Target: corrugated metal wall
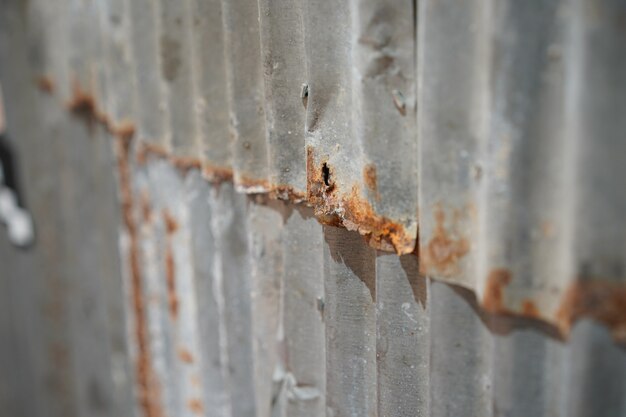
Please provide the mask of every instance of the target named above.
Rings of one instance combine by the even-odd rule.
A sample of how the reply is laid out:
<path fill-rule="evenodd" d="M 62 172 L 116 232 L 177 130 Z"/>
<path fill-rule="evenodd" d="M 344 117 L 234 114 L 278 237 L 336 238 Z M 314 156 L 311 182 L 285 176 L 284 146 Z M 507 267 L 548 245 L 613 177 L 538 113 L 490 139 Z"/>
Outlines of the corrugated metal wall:
<path fill-rule="evenodd" d="M 619 0 L 488 1 L 404 0 L 297 1 L 277 0 L 0 0 L 0 74 L 5 100 L 9 142 L 20 164 L 21 191 L 38 227 L 36 245 L 20 251 L 0 235 L 0 416 L 259 416 L 626 416 L 626 290 L 624 286 L 626 190 L 623 169 L 626 158 L 626 3 Z"/>

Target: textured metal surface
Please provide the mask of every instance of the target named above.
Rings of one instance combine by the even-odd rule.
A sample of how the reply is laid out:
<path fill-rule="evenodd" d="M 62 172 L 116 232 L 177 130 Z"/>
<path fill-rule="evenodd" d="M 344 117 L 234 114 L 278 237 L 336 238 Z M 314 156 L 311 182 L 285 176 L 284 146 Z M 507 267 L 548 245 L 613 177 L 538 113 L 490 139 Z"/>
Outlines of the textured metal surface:
<path fill-rule="evenodd" d="M 11 143 L 18 157 L 25 202 L 37 225 L 37 245 L 21 252 L 0 235 L 0 416 L 382 416 L 626 416 L 626 354 L 623 347 L 626 299 L 623 282 L 626 197 L 623 188 L 626 37 L 623 1 L 475 1 L 423 0 L 418 2 L 354 0 L 335 4 L 323 1 L 115 0 L 90 1 L 0 0 L 0 71 Z"/>

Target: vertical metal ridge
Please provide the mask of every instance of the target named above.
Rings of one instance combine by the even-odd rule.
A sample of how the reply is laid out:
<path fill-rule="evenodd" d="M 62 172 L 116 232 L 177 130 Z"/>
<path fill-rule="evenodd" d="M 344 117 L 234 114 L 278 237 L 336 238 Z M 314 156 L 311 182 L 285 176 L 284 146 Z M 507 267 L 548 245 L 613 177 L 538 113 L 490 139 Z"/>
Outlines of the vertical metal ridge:
<path fill-rule="evenodd" d="M 212 220 L 212 232 L 220 244 L 217 254 L 218 260 L 216 264 L 217 287 L 221 289 L 222 296 L 220 300 L 222 304 L 220 311 L 226 338 L 223 350 L 224 370 L 227 380 L 232 416 L 255 416 L 255 389 L 253 375 L 253 360 L 250 287 L 250 255 L 247 240 L 247 221 L 240 221 L 247 216 L 247 202 L 246 197 L 236 192 L 231 184 L 224 184 L 215 190 L 210 201 Z"/>
<path fill-rule="evenodd" d="M 64 196 L 62 206 L 67 225 L 73 221 L 94 227 L 100 233 L 85 233 L 79 228 L 70 228 L 67 232 L 67 250 L 69 255 L 85 250 L 82 256 L 67 264 L 68 291 L 72 298 L 68 305 L 70 336 L 70 348 L 67 354 L 73 370 L 69 383 L 74 385 L 75 414 L 82 415 L 107 416 L 113 412 L 115 401 L 115 389 L 111 376 L 111 350 L 110 339 L 103 343 L 99 340 L 99 335 L 107 333 L 107 322 L 106 299 L 100 296 L 109 276 L 118 276 L 120 264 L 116 260 L 115 238 L 117 222 L 109 223 L 110 217 L 99 215 L 101 210 L 108 212 L 115 210 L 114 204 L 105 209 L 100 197 L 113 204 L 116 196 L 111 177 L 112 148 L 106 140 L 106 134 L 94 121 L 87 108 L 91 99 L 105 97 L 106 80 L 102 71 L 103 59 L 103 47 L 100 31 L 99 11 L 94 3 L 72 3 L 68 5 L 71 12 L 66 29 L 68 34 L 69 50 L 68 58 L 73 99 L 68 104 L 73 119 L 83 117 L 88 123 L 68 123 L 63 145 L 64 157 L 61 182 Z M 103 262 L 101 256 L 110 256 L 109 262 Z M 75 168 L 82 175 L 73 175 Z"/>
<path fill-rule="evenodd" d="M 562 415 L 578 417 L 590 415 L 602 417 L 607 416 L 626 416 L 626 404 L 623 397 L 624 389 L 626 385 L 626 356 L 623 348 L 616 346 L 607 329 L 588 320 L 583 320 L 574 327 L 570 344 L 565 347 L 564 362 L 568 364 L 566 377 L 564 380 L 566 393 Z"/>
<path fill-rule="evenodd" d="M 268 190 L 267 182 L 269 178 L 269 165 L 265 122 L 263 72 L 260 48 L 259 10 L 257 1 L 231 1 L 223 0 L 222 5 L 229 97 L 231 132 L 233 143 L 234 180 L 239 190 L 250 192 L 262 192 Z"/>
<path fill-rule="evenodd" d="M 622 177 L 617 174 L 623 165 L 626 146 L 623 136 L 626 124 L 622 115 L 626 107 L 623 77 L 626 67 L 626 36 L 621 18 L 626 12 L 625 5 L 618 1 L 606 0 L 593 3 L 577 1 L 570 5 L 570 40 L 566 52 L 571 75 L 566 90 L 566 113 L 567 133 L 573 149 L 573 212 L 571 240 L 575 264 L 573 270 L 577 279 L 610 282 L 624 282 L 624 266 L 623 232 L 625 225 L 624 210 L 626 206 L 626 197 L 624 193 L 611 191 L 623 189 Z"/>
<path fill-rule="evenodd" d="M 560 265 L 563 226 L 559 213 L 564 201 L 564 158 L 558 150 L 563 148 L 566 140 L 563 134 L 562 101 L 556 99 L 562 92 L 563 72 L 567 70 L 560 65 L 558 54 L 562 46 L 563 23 L 560 18 L 562 5 L 555 2 L 527 4 L 500 2 L 492 5 L 492 22 L 494 32 L 490 67 L 491 107 L 489 113 L 489 133 L 480 153 L 485 160 L 483 184 L 484 190 L 478 203 L 484 213 L 484 221 L 480 223 L 485 237 L 484 248 L 475 247 L 481 254 L 481 264 L 485 269 L 478 282 L 482 300 L 491 311 L 503 310 L 531 315 L 547 315 L 554 310 L 564 290 L 562 286 L 568 279 Z M 499 286 L 503 288 L 501 300 L 494 300 L 491 293 Z M 550 285 L 552 292 L 543 292 L 540 297 L 533 297 L 537 290 Z M 551 265 L 549 269 L 541 271 L 541 265 Z"/>
<path fill-rule="evenodd" d="M 418 117 L 419 167 L 420 184 L 419 193 L 420 233 L 419 239 L 420 266 L 425 274 L 431 277 L 456 283 L 472 288 L 476 286 L 480 271 L 477 258 L 484 244 L 479 227 L 479 201 L 484 160 L 480 152 L 481 144 L 486 134 L 484 122 L 486 118 L 485 102 L 489 93 L 485 67 L 488 60 L 486 10 L 490 2 L 467 2 L 460 6 L 455 3 L 424 0 L 420 3 L 418 27 L 418 74 L 419 80 Z"/>
<path fill-rule="evenodd" d="M 197 158 L 201 147 L 196 125 L 197 119 L 196 115 L 197 109 L 195 95 L 197 83 L 192 54 L 192 33 L 193 17 L 191 13 L 191 0 L 160 0 L 160 31 L 158 37 L 160 60 L 160 70 L 165 86 L 165 95 L 168 106 L 166 123 L 169 123 L 169 135 L 173 152 L 180 157 L 192 157 Z"/>
<path fill-rule="evenodd" d="M 249 206 L 249 210 L 247 218 L 248 228 L 248 244 L 250 255 L 251 332 L 253 355 L 253 379 L 255 388 L 256 415 L 260 417 L 270 417 L 272 413 L 272 405 L 276 400 L 273 391 L 273 377 L 278 366 L 278 342 L 280 322 L 280 302 L 283 295 L 282 281 L 285 274 L 282 242 L 283 238 L 283 218 L 280 212 L 280 203 L 274 207 L 253 204 Z"/>
<path fill-rule="evenodd" d="M 230 137 L 229 108 L 225 54 L 225 39 L 223 21 L 223 13 L 221 0 L 192 0 L 191 9 L 193 41 L 194 72 L 197 76 L 197 86 L 195 98 L 198 132 L 202 140 L 202 156 L 209 168 L 231 169 L 233 163 L 232 152 L 232 141 Z"/>
<path fill-rule="evenodd" d="M 38 245 L 18 254 L 2 240 L 0 257 L 4 262 L 1 334 L 13 338 L 1 352 L 0 411 L 47 416 L 351 416 L 626 416 L 626 352 L 617 344 L 624 339 L 624 240 L 626 200 L 623 184 L 626 52 L 625 7 L 621 0 L 535 2 L 423 0 L 419 2 L 352 0 L 338 5 L 322 1 L 121 0 L 48 2 L 5 0 L 0 15 L 0 73 L 7 98 L 10 142 L 26 165 L 20 171 L 38 228 Z M 420 221 L 417 253 L 401 256 L 372 249 L 411 251 Z M 112 171 L 111 140 L 119 153 L 117 172 Z M 114 173 L 118 176 L 119 207 L 115 198 Z M 400 230 L 407 239 L 389 237 Z"/>
<path fill-rule="evenodd" d="M 160 70 L 162 66 L 159 50 L 158 36 L 160 24 L 158 19 L 160 12 L 159 0 L 132 0 L 128 2 L 132 33 L 130 39 L 134 57 L 134 67 L 131 75 L 135 80 L 136 86 L 137 116 L 136 114 L 137 136 L 139 140 L 167 147 L 169 143 L 165 125 L 168 106 L 165 95 L 165 87 L 164 82 L 160 75 Z"/>
<path fill-rule="evenodd" d="M 497 415 L 492 403 L 493 393 L 492 372 L 492 353 L 493 349 L 492 336 L 472 300 L 473 294 L 468 290 L 432 280 L 430 287 L 430 413 L 434 416 L 450 416 L 465 415 L 488 416 Z"/>
<path fill-rule="evenodd" d="M 563 370 L 566 365 L 565 360 L 565 349 L 562 344 L 531 328 L 525 327 L 515 329 L 507 328 L 507 318 L 492 318 L 492 325 L 503 330 L 493 337 L 493 374 L 492 378 L 494 414 L 513 416 L 542 416 L 565 415 L 560 405 L 565 395 L 566 380 L 562 379 Z"/>
<path fill-rule="evenodd" d="M 211 224 L 214 215 L 209 202 L 214 191 L 198 172 L 191 172 L 186 182 L 186 188 L 189 204 L 189 225 L 191 229 L 192 239 L 193 261 L 192 265 L 196 279 L 195 288 L 195 297 L 197 301 L 197 310 L 196 317 L 199 349 L 196 356 L 201 368 L 196 375 L 192 376 L 192 382 L 201 383 L 203 388 L 202 399 L 202 408 L 197 410 L 211 416 L 230 417 L 229 395 L 227 389 L 227 380 L 224 373 L 224 361 L 221 350 L 225 340 L 224 330 L 220 324 L 221 314 L 219 302 L 223 295 L 218 292 L 222 289 L 216 285 L 217 247 L 221 244 L 216 239 Z M 196 358 L 190 358 L 195 362 Z"/>
<path fill-rule="evenodd" d="M 326 346 L 324 314 L 325 308 L 324 272 L 322 266 L 324 262 L 323 233 L 322 226 L 314 219 L 309 209 L 296 209 L 290 214 L 285 227 L 283 245 L 284 254 L 283 303 L 282 328 L 279 334 L 279 354 L 283 368 L 282 381 L 278 380 L 286 402 L 283 415 L 287 417 L 314 417 L 326 414 Z"/>
<path fill-rule="evenodd" d="M 301 1 L 279 1 L 259 0 L 261 47 L 265 92 L 265 110 L 267 137 L 267 144 L 269 149 L 271 182 L 274 186 L 288 185 L 301 194 L 306 192 L 306 156 L 304 140 L 304 134 L 308 88 L 304 39 L 303 14 L 306 4 Z"/>
<path fill-rule="evenodd" d="M 146 346 L 143 351 L 139 351 L 137 360 L 142 362 L 143 369 L 137 369 L 137 374 L 143 372 L 147 374 L 144 381 L 141 375 L 137 375 L 138 383 L 148 386 L 138 386 L 139 395 L 138 400 L 143 408 L 144 415 L 156 414 L 175 415 L 180 412 L 181 387 L 178 381 L 176 368 L 178 360 L 175 349 L 175 331 L 172 321 L 172 296 L 168 273 L 172 272 L 171 268 L 175 267 L 170 245 L 166 220 L 163 212 L 168 209 L 169 198 L 165 191 L 170 191 L 176 187 L 172 185 L 176 171 L 165 162 L 157 160 L 146 165 L 144 185 L 147 189 L 149 210 L 152 214 L 147 216 L 145 224 L 147 234 L 142 242 L 143 260 L 141 277 L 143 281 L 143 298 L 140 302 L 143 306 L 145 323 L 141 324 L 146 328 Z M 140 205 L 135 205 L 136 217 L 144 216 L 143 209 Z M 134 191 L 138 196 L 146 193 L 146 189 L 139 188 Z M 143 407 L 143 402 L 149 402 L 149 408 Z"/>
<path fill-rule="evenodd" d="M 352 62 L 351 68 L 353 95 L 352 109 L 353 127 L 349 141 L 361 144 L 362 153 L 356 172 L 349 173 L 351 180 L 361 184 L 361 192 L 377 214 L 400 223 L 410 237 L 417 237 L 418 189 L 418 160 L 416 130 L 417 105 L 416 60 L 415 13 L 412 2 L 391 0 L 383 3 L 373 0 L 351 0 L 350 5 L 353 26 L 348 40 L 352 45 Z"/>
<path fill-rule="evenodd" d="M 324 306 L 324 318 L 326 325 L 326 365 L 327 373 L 326 390 L 327 416 L 378 416 L 376 335 L 376 254 L 357 233 L 338 228 L 324 227 L 324 237 L 326 242 L 324 256 L 325 289 Z"/>
<path fill-rule="evenodd" d="M 402 257 L 386 254 L 378 254 L 376 260 L 376 320 L 377 336 L 376 340 L 378 411 L 378 416 L 430 416 L 430 324 L 429 305 L 432 301 L 430 297 L 428 279 L 419 275 L 419 268 L 416 256 L 407 255 Z"/>

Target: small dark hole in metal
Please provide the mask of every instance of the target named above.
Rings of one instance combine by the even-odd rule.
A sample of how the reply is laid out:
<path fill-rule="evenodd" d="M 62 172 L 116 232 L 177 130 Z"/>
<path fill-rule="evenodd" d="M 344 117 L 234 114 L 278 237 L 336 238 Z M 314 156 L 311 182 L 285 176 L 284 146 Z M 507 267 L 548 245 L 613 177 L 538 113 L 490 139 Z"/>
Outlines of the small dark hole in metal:
<path fill-rule="evenodd" d="M 322 170 L 323 179 L 326 186 L 330 186 L 330 170 L 327 164 L 325 163 L 323 163 Z"/>

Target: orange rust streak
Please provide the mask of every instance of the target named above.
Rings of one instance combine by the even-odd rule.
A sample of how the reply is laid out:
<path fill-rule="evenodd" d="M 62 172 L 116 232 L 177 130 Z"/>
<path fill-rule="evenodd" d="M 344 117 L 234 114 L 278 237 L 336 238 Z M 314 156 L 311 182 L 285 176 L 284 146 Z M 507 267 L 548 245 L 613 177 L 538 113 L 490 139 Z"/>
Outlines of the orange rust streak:
<path fill-rule="evenodd" d="M 129 236 L 129 250 L 128 255 L 130 268 L 132 295 L 132 301 L 135 318 L 135 336 L 137 345 L 136 374 L 138 389 L 139 403 L 145 417 L 159 417 L 163 415 L 159 407 L 159 394 L 155 376 L 152 368 L 148 343 L 147 317 L 143 297 L 143 286 L 140 262 L 138 227 L 134 218 L 134 201 L 132 187 L 130 160 L 132 133 L 129 129 L 126 135 L 117 136 L 116 145 L 116 151 L 119 183 L 120 199 L 122 207 L 123 222 Z"/>
<path fill-rule="evenodd" d="M 170 159 L 171 163 L 180 171 L 184 174 L 186 174 L 191 170 L 195 169 L 200 170 L 202 167 L 202 161 L 199 159 L 191 157 L 179 157 L 171 156 Z"/>
<path fill-rule="evenodd" d="M 540 318 L 540 313 L 538 309 L 533 301 L 529 299 L 523 301 L 522 306 L 522 311 L 523 315 L 534 318 Z"/>
<path fill-rule="evenodd" d="M 163 211 L 163 218 L 167 234 L 166 238 L 165 259 L 165 267 L 168 298 L 168 304 L 170 313 L 170 317 L 175 321 L 178 317 L 178 309 L 179 303 L 176 291 L 176 284 L 175 261 L 172 246 L 172 236 L 178 229 L 178 224 L 171 214 L 165 208 Z"/>
<path fill-rule="evenodd" d="M 188 406 L 190 410 L 194 413 L 199 414 L 203 414 L 204 410 L 204 408 L 201 400 L 197 399 L 192 399 L 188 401 Z"/>
<path fill-rule="evenodd" d="M 340 196 L 332 179 L 324 179 L 324 167 L 332 175 L 332 170 L 324 160 L 320 161 L 320 166 L 316 166 L 313 148 L 307 147 L 307 200 L 315 209 L 315 215 L 321 223 L 337 226 L 343 226 L 350 230 L 357 230 L 365 236 L 371 246 L 384 250 L 394 250 L 400 254 L 409 253 L 413 251 L 415 243 L 415 236 L 410 236 L 405 233 L 403 227 L 399 224 L 391 221 L 387 218 L 376 214 L 370 203 L 361 196 L 358 186 L 353 186 L 349 194 Z M 341 209 L 341 217 L 336 213 Z"/>
<path fill-rule="evenodd" d="M 191 364 L 194 362 L 194 358 L 191 352 L 188 350 L 184 348 L 179 348 L 178 351 L 178 356 L 181 361 L 187 364 Z"/>
<path fill-rule="evenodd" d="M 590 317 L 604 324 L 612 330 L 614 338 L 621 343 L 626 343 L 626 288 L 623 283 L 606 282 L 598 281 L 578 280 L 568 288 L 557 311 L 555 319 L 562 332 L 568 334 L 574 322 L 583 317 Z"/>
<path fill-rule="evenodd" d="M 210 166 L 206 164 L 203 167 L 203 175 L 210 181 L 214 183 L 220 183 L 228 181 L 232 181 L 234 174 L 232 168 Z"/>
<path fill-rule="evenodd" d="M 49 93 L 53 93 L 55 89 L 55 84 L 54 82 L 49 76 L 45 75 L 41 75 L 41 76 L 37 78 L 36 82 L 37 86 L 42 92 Z"/>
<path fill-rule="evenodd" d="M 152 212 L 152 207 L 151 207 L 149 194 L 147 190 L 143 190 L 141 194 L 141 206 L 142 218 L 143 222 L 147 224 L 152 222 L 153 213 Z"/>
<path fill-rule="evenodd" d="M 135 320 L 135 333 L 138 349 L 136 370 L 141 406 L 146 417 L 157 417 L 163 415 L 158 406 L 158 387 L 151 365 L 148 346 L 145 308 L 143 302 L 137 231 L 138 227 L 133 217 L 134 204 L 131 186 L 130 145 L 135 132 L 132 122 L 123 122 L 116 125 L 100 110 L 92 93 L 82 88 L 75 78 L 72 84 L 73 96 L 66 107 L 78 116 L 84 117 L 88 124 L 98 123 L 107 129 L 116 139 L 119 187 L 124 225 L 129 235 L 130 245 L 128 254 L 131 271 L 131 283 Z M 317 218 L 323 223 L 358 229 L 362 234 L 368 235 L 371 244 L 380 248 L 385 243 L 391 244 L 398 252 L 404 253 L 407 242 L 414 242 L 413 237 L 404 235 L 401 226 L 375 214 L 370 204 L 361 198 L 358 187 L 354 187 L 349 198 L 338 198 L 332 182 L 327 187 L 321 174 L 322 168 L 315 165 L 314 150 L 308 146 L 307 151 L 307 181 L 306 200 L 314 206 Z M 623 284 L 579 280 L 568 289 L 552 322 L 556 321 L 562 333 L 567 334 L 575 321 L 583 317 L 590 317 L 610 327 L 618 341 L 626 342 L 626 289 Z M 424 271 L 434 267 L 443 276 L 456 273 L 458 260 L 469 251 L 469 244 L 465 238 L 451 238 L 444 228 L 445 214 L 440 208 L 435 213 L 436 224 L 434 236 L 425 247 L 414 249 L 421 255 L 420 269 Z M 503 269 L 495 269 L 488 277 L 483 306 L 486 310 L 501 314 L 515 314 L 504 306 L 503 289 L 511 281 L 510 273 Z M 143 144 L 136 155 L 138 163 L 145 163 L 147 156 L 154 155 L 167 159 L 183 171 L 201 167 L 200 160 L 170 156 L 164 148 L 153 145 Z M 233 180 L 233 170 L 227 167 L 212 167 L 205 164 L 202 168 L 204 175 L 214 183 Z M 285 184 L 269 188 L 270 196 L 281 196 L 291 200 L 305 198 Z M 168 288 L 174 288 L 174 259 L 169 245 L 166 259 L 168 274 Z M 524 300 L 520 315 L 538 317 L 538 310 L 531 300 Z M 45 76 L 35 81 L 41 90 L 52 93 L 55 84 Z M 367 167 L 363 177 L 366 185 L 371 191 L 376 183 L 374 175 L 368 174 Z M 545 236 L 549 237 L 554 234 L 554 228 L 547 223 L 541 226 Z M 170 309 L 177 312 L 177 301 L 170 299 Z M 334 213 L 338 207 L 344 209 L 343 219 Z M 264 181 L 250 180 L 252 185 L 266 185 Z"/>
<path fill-rule="evenodd" d="M 445 227 L 445 214 L 440 205 L 437 205 L 434 212 L 435 222 L 435 228 L 432 237 L 426 246 L 422 247 L 420 253 L 421 259 L 420 268 L 422 273 L 427 274 L 435 272 L 443 276 L 450 276 L 458 273 L 458 261 L 469 252 L 470 246 L 468 240 L 462 237 L 456 238 L 452 238 Z"/>
<path fill-rule="evenodd" d="M 482 303 L 485 310 L 491 313 L 509 313 L 509 310 L 504 305 L 504 287 L 510 283 L 511 279 L 511 272 L 503 268 L 499 268 L 491 271 L 487 279 L 484 296 L 483 303 Z"/>
<path fill-rule="evenodd" d="M 381 197 L 378 191 L 377 180 L 377 172 L 376 168 L 374 164 L 369 164 L 364 167 L 363 178 L 364 182 L 367 187 L 374 195 L 377 201 L 380 201 Z"/>

